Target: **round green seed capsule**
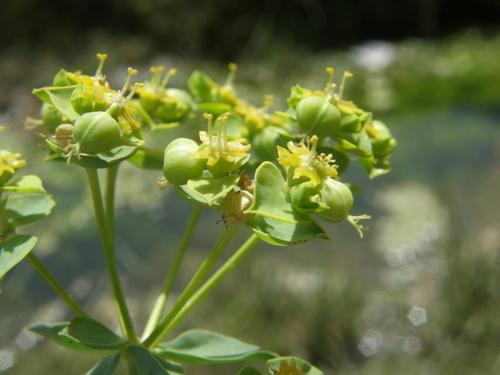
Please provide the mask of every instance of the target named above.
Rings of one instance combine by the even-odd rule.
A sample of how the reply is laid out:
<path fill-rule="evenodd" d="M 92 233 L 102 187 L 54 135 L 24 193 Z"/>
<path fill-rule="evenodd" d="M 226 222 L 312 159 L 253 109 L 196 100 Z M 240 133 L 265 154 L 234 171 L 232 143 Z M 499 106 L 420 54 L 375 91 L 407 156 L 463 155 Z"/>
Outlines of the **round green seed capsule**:
<path fill-rule="evenodd" d="M 321 198 L 323 202 L 328 208 L 319 212 L 318 211 L 319 216 L 325 220 L 333 222 L 338 222 L 347 218 L 352 209 L 353 203 L 353 196 L 351 191 L 348 186 L 339 181 L 329 178 L 325 180 L 325 181 L 321 189 Z"/>
<path fill-rule="evenodd" d="M 52 134 L 58 126 L 63 123 L 63 117 L 57 110 L 53 105 L 47 103 L 43 103 L 40 114 L 42 119 L 43 123 Z"/>
<path fill-rule="evenodd" d="M 326 136 L 333 135 L 338 129 L 340 125 L 340 119 L 341 115 L 339 110 L 333 105 L 323 98 L 316 96 L 309 96 L 302 99 L 298 104 L 296 109 L 297 121 L 300 128 L 303 132 L 310 135 L 315 134 L 319 136 Z"/>
<path fill-rule="evenodd" d="M 183 185 L 190 179 L 196 178 L 200 176 L 205 166 L 206 160 L 196 158 L 196 154 L 200 145 L 192 140 L 184 138 L 179 138 L 174 140 L 166 147 L 164 155 L 164 164 L 163 169 L 164 175 L 168 181 L 176 185 Z"/>
<path fill-rule="evenodd" d="M 120 125 L 108 112 L 98 112 L 93 112 L 85 113 L 76 120 L 73 131 L 73 141 L 75 144 L 79 144 L 80 151 L 91 154 L 106 152 L 120 145 L 121 138 L 122 134 Z"/>

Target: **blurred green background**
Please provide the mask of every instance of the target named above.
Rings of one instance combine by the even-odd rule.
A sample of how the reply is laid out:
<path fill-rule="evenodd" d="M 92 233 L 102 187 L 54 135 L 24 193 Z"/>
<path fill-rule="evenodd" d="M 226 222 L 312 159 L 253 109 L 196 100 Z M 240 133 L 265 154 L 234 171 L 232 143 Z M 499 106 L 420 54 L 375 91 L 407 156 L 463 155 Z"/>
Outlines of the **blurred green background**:
<path fill-rule="evenodd" d="M 179 69 L 172 85 L 182 87 L 191 70 L 199 67 L 220 80 L 226 76 L 226 63 L 233 60 L 241 66 L 236 81 L 237 92 L 258 104 L 269 93 L 276 95 L 275 109 L 282 108 L 293 83 L 323 87 L 325 66 L 351 70 L 355 76 L 349 83 L 346 93 L 389 125 L 400 145 L 393 155 L 393 173 L 370 182 L 358 167 L 345 178 L 363 186 L 355 201 L 355 213 L 372 213 L 371 229 L 362 241 L 347 224 L 328 227 L 334 242 L 317 241 L 288 248 L 262 246 L 193 313 L 182 328 L 197 326 L 236 336 L 277 352 L 303 356 L 330 374 L 500 374 L 500 27 L 500 4 L 494 0 L 477 0 L 474 5 L 447 0 L 375 1 L 270 1 L 52 0 L 3 0 L 0 18 L 0 122 L 10 125 L 2 140 L 2 147 L 22 151 L 30 163 L 25 171 L 40 174 L 58 204 L 53 216 L 31 229 L 41 239 L 36 251 L 45 263 L 98 318 L 116 327 L 84 177 L 79 169 L 42 161 L 44 151 L 35 133 L 23 130 L 24 117 L 37 114 L 38 103 L 30 89 L 45 85 L 59 68 L 94 72 L 96 51 L 110 54 L 107 74 L 112 82 L 120 82 L 128 65 L 139 68 L 144 75 L 153 63 Z M 158 291 L 190 207 L 172 191 L 160 191 L 156 186 L 157 172 L 144 172 L 127 165 L 119 172 L 117 240 L 120 271 L 135 319 L 142 325 Z M 83 374 L 98 358 L 92 354 L 75 354 L 45 342 L 22 329 L 34 321 L 58 321 L 69 317 L 68 312 L 26 264 L 20 266 L 2 282 L 0 300 L 0 374 Z M 221 229 L 215 214 L 206 212 L 178 280 L 176 293 L 188 280 Z M 237 367 L 188 368 L 188 374 L 236 374 Z M 190 129 L 177 129 L 154 138 L 160 146 Z"/>

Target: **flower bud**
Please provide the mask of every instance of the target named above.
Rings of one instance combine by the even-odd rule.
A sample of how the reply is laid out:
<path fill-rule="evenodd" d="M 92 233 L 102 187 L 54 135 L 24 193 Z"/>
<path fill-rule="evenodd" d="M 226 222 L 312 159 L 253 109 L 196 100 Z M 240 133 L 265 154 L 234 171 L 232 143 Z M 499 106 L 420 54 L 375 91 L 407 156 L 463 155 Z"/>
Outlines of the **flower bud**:
<path fill-rule="evenodd" d="M 205 166 L 206 161 L 195 157 L 199 147 L 195 141 L 185 138 L 179 138 L 174 140 L 166 147 L 164 155 L 164 164 L 163 169 L 164 175 L 169 182 L 178 185 L 183 185 L 190 179 L 196 178 L 200 176 Z"/>
<path fill-rule="evenodd" d="M 322 201 L 326 208 L 318 212 L 319 216 L 325 220 L 333 222 L 338 222 L 347 218 L 353 207 L 353 196 L 351 191 L 348 186 L 341 182 L 331 178 L 327 178 L 324 182 L 320 192 Z"/>

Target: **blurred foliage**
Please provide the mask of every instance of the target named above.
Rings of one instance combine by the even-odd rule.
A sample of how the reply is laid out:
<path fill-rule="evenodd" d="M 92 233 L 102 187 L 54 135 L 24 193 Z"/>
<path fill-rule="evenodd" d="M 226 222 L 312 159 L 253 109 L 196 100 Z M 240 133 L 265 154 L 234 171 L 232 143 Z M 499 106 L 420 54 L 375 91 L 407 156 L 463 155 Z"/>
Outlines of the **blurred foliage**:
<path fill-rule="evenodd" d="M 257 60 L 250 55 L 242 59 L 235 87 L 259 102 L 268 89 L 282 93 L 281 102 L 288 94 L 285 88 L 300 81 L 312 85 L 324 82 L 323 70 L 326 65 L 352 69 L 356 77 L 348 82 L 347 95 L 363 97 L 363 105 L 375 111 L 391 126 L 400 145 L 394 156 L 394 173 L 359 194 L 360 210 L 373 212 L 372 229 L 362 244 L 354 245 L 355 235 L 345 226 L 332 233 L 334 244 L 319 241 L 282 250 L 263 246 L 254 253 L 247 266 L 238 269 L 185 323 L 185 327 L 200 326 L 261 343 L 267 349 L 306 357 L 330 374 L 491 374 L 500 372 L 500 287 L 500 225 L 498 191 L 500 179 L 500 37 L 471 32 L 432 43 L 416 40 L 393 44 L 382 42 L 361 45 L 342 52 L 305 53 L 301 50 L 290 51 L 285 44 Z M 18 128 L 5 132 L 12 149 L 27 149 L 28 169 L 42 176 L 58 204 L 53 216 L 37 229 L 43 235 L 37 252 L 79 299 L 104 321 L 114 323 L 114 308 L 110 305 L 86 189 L 76 169 L 42 162 L 36 138 Z M 165 261 L 188 214 L 187 204 L 156 188 L 154 172 L 145 176 L 129 166 L 120 171 L 118 227 L 119 263 L 135 317 L 143 322 L 167 267 Z M 21 267 L 3 282 L 10 284 L 0 299 L 0 372 L 17 362 L 6 374 L 84 373 L 96 359 L 92 354 L 76 357 L 47 343 L 38 343 L 21 328 L 34 321 L 65 319 L 67 312 L 52 299 L 52 294 L 27 267 Z M 148 54 L 148 44 L 137 43 L 145 50 L 128 48 L 139 40 L 99 39 L 78 54 L 62 57 L 50 51 L 40 54 L 36 65 L 25 58 L 22 51 L 12 51 L 1 58 L 0 103 L 2 122 L 18 123 L 35 108 L 29 90 L 52 75 L 62 62 L 69 69 L 81 60 L 92 68 L 94 50 L 110 45 L 111 61 L 135 61 Z M 205 215 L 177 286 L 185 285 L 218 231 L 217 217 Z M 151 56 L 151 64 L 176 65 L 182 78 L 199 64 L 198 59 L 170 55 Z M 191 129 L 179 129 L 160 135 L 154 140 L 159 145 Z M 225 74 L 223 65 L 211 61 L 204 68 L 218 78 Z M 235 375 L 236 367 L 212 367 L 210 374 Z M 75 279 L 72 269 L 83 268 L 84 277 Z M 201 375 L 200 368 L 192 367 L 188 373 Z M 364 178 L 361 173 L 353 172 L 353 180 Z M 110 68 L 110 79 L 121 80 Z"/>
<path fill-rule="evenodd" d="M 473 26 L 492 27 L 498 26 L 500 4 L 495 0 L 478 0 L 473 5 L 449 0 L 408 0 L 403 4 L 389 0 L 368 1 L 358 0 L 297 0 L 289 1 L 241 0 L 236 2 L 231 0 L 204 1 L 146 0 L 51 0 L 49 6 L 46 0 L 3 0 L 0 21 L 0 45 L 4 48 L 20 44 L 28 50 L 77 51 L 82 43 L 88 43 L 87 35 L 94 33 L 146 39 L 155 47 L 166 48 L 177 53 L 227 58 L 252 49 L 273 48 L 273 40 L 277 37 L 282 41 L 312 49 L 338 48 L 367 40 L 378 39 L 396 40 L 408 37 L 439 37 L 464 28 Z M 30 19 L 21 26 L 18 21 Z"/>

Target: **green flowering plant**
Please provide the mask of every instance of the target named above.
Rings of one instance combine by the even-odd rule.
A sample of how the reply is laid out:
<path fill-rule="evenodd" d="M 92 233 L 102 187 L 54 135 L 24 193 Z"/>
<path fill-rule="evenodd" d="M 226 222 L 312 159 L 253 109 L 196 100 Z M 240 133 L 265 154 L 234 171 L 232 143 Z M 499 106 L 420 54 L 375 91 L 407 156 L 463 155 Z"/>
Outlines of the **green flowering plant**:
<path fill-rule="evenodd" d="M 285 110 L 272 112 L 273 96 L 265 96 L 262 106 L 254 106 L 238 96 L 234 84 L 237 66 L 230 63 L 227 81 L 221 85 L 201 71 L 194 71 L 187 81 L 187 90 L 167 87 L 176 69 L 151 68 L 151 77 L 144 83 L 131 83 L 137 71 L 129 67 L 127 79 L 120 89 L 114 89 L 106 79 L 103 68 L 107 55 L 98 53 L 99 65 L 94 76 L 60 70 L 50 85 L 32 91 L 41 101 L 40 119 L 28 118 L 27 124 L 40 130 L 48 148 L 47 161 L 62 161 L 81 168 L 86 172 L 104 257 L 122 331 L 117 333 L 91 317 L 65 290 L 31 252 L 36 242 L 36 237 L 15 233 L 18 227 L 49 215 L 54 203 L 37 176 L 16 177 L 25 162 L 16 154 L 0 149 L 0 221 L 1 225 L 0 278 L 22 260 L 27 259 L 77 316 L 69 321 L 31 326 L 31 330 L 68 349 L 101 351 L 104 357 L 87 374 L 112 375 L 121 359 L 126 361 L 131 374 L 184 374 L 184 364 L 203 365 L 263 361 L 266 374 L 323 374 L 320 370 L 300 358 L 283 356 L 219 333 L 196 328 L 164 341 L 195 307 L 261 242 L 276 246 L 288 246 L 316 239 L 328 239 L 324 224 L 347 221 L 362 235 L 365 228 L 359 221 L 370 218 L 367 214 L 353 215 L 353 187 L 342 180 L 351 160 L 356 158 L 371 178 L 390 172 L 390 155 L 397 144 L 387 127 L 370 113 L 343 97 L 346 81 L 353 74 L 345 72 L 338 88 L 334 81 L 334 68 L 326 68 L 329 78 L 323 90 L 293 86 Z M 127 161 L 139 168 L 161 170 L 160 188 L 174 189 L 178 196 L 191 202 L 193 208 L 162 288 L 142 335 L 138 336 L 126 303 L 116 265 L 114 233 L 114 197 L 119 165 Z M 190 281 L 170 308 L 165 309 L 177 274 L 203 210 L 216 210 L 222 223 L 220 236 Z M 207 127 L 194 138 L 176 138 L 162 150 L 149 147 L 148 140 L 152 133 L 176 127 L 189 127 L 201 123 Z M 216 263 L 231 242 L 237 230 L 246 227 L 251 233 L 220 268 L 214 270 Z M 245 366 L 239 375 L 263 374 L 261 369 Z M 98 169 L 106 173 L 105 192 L 101 192 Z"/>

